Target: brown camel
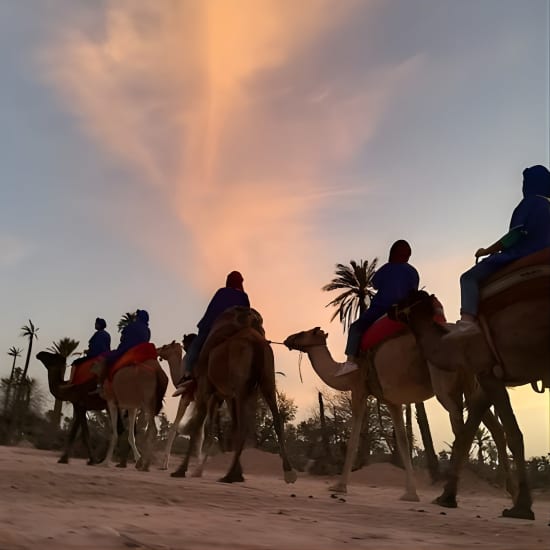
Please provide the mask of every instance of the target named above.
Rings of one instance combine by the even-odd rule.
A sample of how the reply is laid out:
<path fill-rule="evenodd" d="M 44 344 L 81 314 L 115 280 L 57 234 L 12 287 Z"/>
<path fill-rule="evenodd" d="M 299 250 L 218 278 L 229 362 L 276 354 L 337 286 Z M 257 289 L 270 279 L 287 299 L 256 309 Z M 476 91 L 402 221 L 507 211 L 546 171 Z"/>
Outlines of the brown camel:
<path fill-rule="evenodd" d="M 465 376 L 464 372 L 456 373 L 443 372 L 426 363 L 411 331 L 402 332 L 376 346 L 372 353 L 375 377 L 368 375 L 368 354 L 362 354 L 359 359 L 360 369 L 343 376 L 335 376 L 341 365 L 332 358 L 326 343 L 327 334 L 318 327 L 290 336 L 284 341 L 288 348 L 306 353 L 314 369 L 321 379 L 333 389 L 351 392 L 352 424 L 342 474 L 338 482 L 329 490 L 345 493 L 354 459 L 357 452 L 362 421 L 366 410 L 367 396 L 373 395 L 386 405 L 390 413 L 395 430 L 397 447 L 406 471 L 406 489 L 400 500 L 418 501 L 407 437 L 403 420 L 402 405 L 425 401 L 434 395 L 448 411 L 455 436 L 463 430 L 463 393 L 467 403 L 480 399 L 472 376 Z M 489 412 L 483 420 L 495 437 L 499 451 L 499 460 L 506 472 L 507 466 L 505 440 L 497 420 Z"/>
<path fill-rule="evenodd" d="M 503 516 L 525 519 L 534 519 L 531 496 L 527 481 L 523 437 L 512 409 L 506 386 L 516 386 L 536 383 L 541 380 L 547 384 L 550 377 L 550 278 L 550 266 L 547 262 L 540 271 L 541 276 L 536 278 L 537 269 L 532 266 L 517 271 L 515 280 L 521 281 L 521 273 L 525 274 L 525 282 L 514 286 L 507 285 L 502 276 L 493 277 L 482 291 L 480 318 L 484 332 L 459 338 L 442 338 L 448 331 L 432 322 L 434 297 L 423 291 L 417 291 L 397 306 L 395 313 L 397 318 L 407 322 L 416 335 L 418 342 L 428 360 L 438 368 L 448 370 L 464 368 L 476 374 L 485 396 L 471 407 L 465 428 L 455 440 L 451 459 L 449 476 L 442 495 L 435 501 L 441 506 L 456 507 L 457 486 L 461 467 L 465 461 L 481 416 L 493 404 L 504 427 L 508 444 L 514 459 L 518 481 L 518 491 L 512 508 L 503 510 Z M 503 273 L 508 275 L 514 269 L 513 265 Z M 514 284 L 514 277 L 510 276 L 510 282 Z M 497 292 L 490 292 L 498 287 Z"/>
<path fill-rule="evenodd" d="M 178 407 L 174 421 L 170 427 L 167 438 L 164 454 L 159 468 L 163 471 L 167 469 L 172 446 L 178 431 L 179 424 L 192 400 L 193 396 L 192 392 L 186 392 L 180 396 Z M 178 343 L 174 341 L 171 343 L 163 346 L 157 349 L 159 358 L 168 362 L 172 382 L 175 387 L 181 378 L 182 350 L 182 346 Z"/>
<path fill-rule="evenodd" d="M 262 325 L 262 319 L 258 312 L 250 308 L 234 307 L 223 313 L 214 325 L 200 355 L 197 370 L 197 389 L 195 395 L 195 409 L 191 424 L 191 440 L 188 452 L 179 468 L 171 476 L 176 477 L 184 477 L 187 471 L 190 455 L 193 449 L 202 438 L 203 427 L 206 420 L 205 440 L 201 448 L 201 455 L 194 475 L 201 475 L 209 449 L 213 440 L 212 428 L 215 412 L 221 402 L 225 400 L 231 412 L 232 420 L 234 458 L 228 472 L 220 481 L 229 483 L 244 481 L 240 459 L 248 431 L 248 423 L 253 414 L 257 400 L 257 391 L 261 393 L 271 411 L 283 466 L 284 478 L 287 483 L 293 483 L 296 479 L 296 473 L 292 468 L 285 448 L 283 423 L 277 406 L 273 350 L 265 337 Z"/>
<path fill-rule="evenodd" d="M 58 459 L 59 463 L 68 463 L 78 431 L 81 430 L 82 440 L 87 450 L 89 459 L 87 464 L 94 464 L 98 462 L 94 456 L 90 444 L 88 426 L 86 416 L 86 411 L 101 411 L 107 407 L 106 401 L 97 395 L 88 395 L 96 386 L 95 378 L 86 383 L 71 385 L 65 383 L 63 376 L 66 366 L 66 359 L 61 355 L 43 351 L 37 354 L 37 359 L 43 363 L 48 372 L 48 383 L 50 392 L 58 400 L 71 402 L 73 406 L 73 416 L 67 441 L 62 456 Z"/>
<path fill-rule="evenodd" d="M 136 461 L 136 468 L 143 471 L 148 471 L 152 456 L 154 441 L 157 431 L 155 423 L 155 417 L 161 409 L 168 382 L 168 378 L 156 358 L 121 368 L 113 374 L 111 382 L 103 385 L 111 420 L 112 435 L 107 454 L 102 464 L 109 467 L 118 437 L 117 429 L 118 409 L 128 411 L 128 439 Z M 139 410 L 144 413 L 147 424 L 145 449 L 142 457 L 137 448 L 135 440 L 135 423 Z"/>

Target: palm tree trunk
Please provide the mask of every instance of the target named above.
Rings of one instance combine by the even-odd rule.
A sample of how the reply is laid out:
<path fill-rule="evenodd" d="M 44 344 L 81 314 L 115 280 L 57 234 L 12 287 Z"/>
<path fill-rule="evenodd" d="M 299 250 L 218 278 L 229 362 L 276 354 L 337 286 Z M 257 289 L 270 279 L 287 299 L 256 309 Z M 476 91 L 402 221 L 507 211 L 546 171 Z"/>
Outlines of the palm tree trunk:
<path fill-rule="evenodd" d="M 425 408 L 424 403 L 415 403 L 416 418 L 420 431 L 425 453 L 427 465 L 432 484 L 440 479 L 440 474 L 438 458 L 435 452 L 433 441 Z"/>
<path fill-rule="evenodd" d="M 14 378 L 15 369 L 15 365 L 17 357 L 18 356 L 14 356 L 10 375 L 8 384 L 6 388 L 6 392 L 4 402 L 3 408 L 3 412 L 6 413 L 9 405 L 9 400 L 12 387 Z"/>
<path fill-rule="evenodd" d="M 321 436 L 323 447 L 327 460 L 331 461 L 332 458 L 327 430 L 325 414 L 324 409 L 324 403 L 322 393 L 318 392 L 319 409 L 320 415 L 321 432 Z"/>

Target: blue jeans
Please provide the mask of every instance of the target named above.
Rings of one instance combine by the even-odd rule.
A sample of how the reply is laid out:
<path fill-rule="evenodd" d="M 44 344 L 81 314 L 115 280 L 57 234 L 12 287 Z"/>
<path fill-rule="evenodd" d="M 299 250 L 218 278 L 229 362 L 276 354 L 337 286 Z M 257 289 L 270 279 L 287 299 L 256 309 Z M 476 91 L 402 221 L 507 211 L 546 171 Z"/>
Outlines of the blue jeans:
<path fill-rule="evenodd" d="M 192 342 L 185 356 L 185 370 L 184 374 L 186 377 L 192 375 L 193 369 L 198 360 L 201 351 L 210 331 L 208 330 L 202 330 L 200 328 L 196 337 Z"/>
<path fill-rule="evenodd" d="M 464 273 L 460 276 L 461 298 L 461 313 L 477 316 L 479 305 L 479 288 L 481 283 L 493 274 L 518 258 L 506 253 L 501 253 L 492 255 L 484 259 Z"/>
<path fill-rule="evenodd" d="M 387 313 L 386 309 L 374 306 L 368 309 L 353 323 L 349 326 L 347 342 L 345 350 L 346 355 L 349 356 L 357 357 L 359 353 L 362 336 L 364 333 L 374 322 Z"/>

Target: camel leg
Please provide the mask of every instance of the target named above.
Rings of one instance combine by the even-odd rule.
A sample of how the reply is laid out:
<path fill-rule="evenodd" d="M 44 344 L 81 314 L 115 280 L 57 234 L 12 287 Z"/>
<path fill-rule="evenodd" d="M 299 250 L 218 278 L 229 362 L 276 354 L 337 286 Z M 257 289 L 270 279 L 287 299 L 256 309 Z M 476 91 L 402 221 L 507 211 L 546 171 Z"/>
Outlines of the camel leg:
<path fill-rule="evenodd" d="M 347 445 L 344 465 L 340 479 L 333 485 L 329 487 L 329 491 L 347 494 L 347 487 L 352 467 L 357 453 L 360 437 L 362 424 L 366 409 L 367 403 L 366 397 L 363 392 L 359 392 L 352 390 L 351 402 L 352 414 L 352 423 L 350 436 Z"/>
<path fill-rule="evenodd" d="M 190 422 L 192 422 L 191 429 L 190 440 L 188 448 L 184 458 L 180 465 L 175 471 L 171 473 L 171 477 L 185 477 L 188 467 L 190 458 L 193 451 L 196 447 L 198 442 L 202 442 L 202 434 L 204 422 L 207 414 L 207 404 L 201 401 L 196 403 L 195 413 Z"/>
<path fill-rule="evenodd" d="M 233 438 L 234 454 L 232 463 L 228 472 L 225 476 L 217 480 L 225 483 L 243 482 L 244 480 L 240 458 L 246 440 L 247 432 L 247 421 L 251 402 L 256 399 L 255 394 L 244 399 L 236 398 L 232 400 L 233 432 Z"/>
<path fill-rule="evenodd" d="M 177 434 L 177 430 L 180 422 L 191 400 L 191 396 L 184 394 L 180 398 L 175 419 L 169 430 L 163 458 L 159 469 L 163 470 L 167 470 L 172 446 Z"/>
<path fill-rule="evenodd" d="M 128 409 L 128 441 L 133 453 L 134 458 L 136 467 L 138 470 L 141 464 L 140 462 L 141 455 L 137 447 L 135 437 L 135 432 L 136 420 L 138 411 L 137 407 L 132 409 Z"/>
<path fill-rule="evenodd" d="M 532 503 L 531 494 L 528 485 L 526 469 L 523 436 L 515 417 L 505 385 L 499 380 L 492 377 L 484 376 L 479 378 L 480 383 L 487 394 L 491 397 L 497 413 L 503 425 L 505 433 L 507 437 L 508 445 L 512 453 L 516 468 L 516 473 L 518 481 L 518 494 L 511 509 L 504 509 L 502 513 L 503 517 L 508 517 L 534 520 L 535 516 L 531 509 Z"/>
<path fill-rule="evenodd" d="M 273 384 L 261 384 L 265 387 L 261 388 L 263 396 L 271 412 L 273 418 L 274 426 L 279 447 L 279 453 L 281 457 L 283 466 L 284 479 L 286 483 L 294 483 L 297 478 L 297 474 L 293 469 L 287 454 L 284 433 L 284 424 L 279 411 L 276 398 L 275 383 L 273 379 Z"/>
<path fill-rule="evenodd" d="M 152 459 L 154 443 L 157 434 L 157 430 L 155 420 L 154 408 L 145 412 L 147 421 L 146 440 L 145 447 L 145 451 L 142 456 L 140 461 L 140 465 L 139 469 L 142 471 L 148 471 Z"/>
<path fill-rule="evenodd" d="M 214 428 L 216 412 L 220 405 L 219 401 L 213 394 L 209 399 L 206 419 L 201 428 L 199 435 L 203 437 L 198 442 L 198 455 L 197 464 L 190 477 L 202 477 L 205 465 L 212 448 L 214 440 Z"/>
<path fill-rule="evenodd" d="M 499 467 L 498 468 L 500 476 L 505 480 L 507 492 L 511 495 L 513 500 L 518 496 L 518 488 L 514 478 L 512 475 L 508 459 L 506 438 L 501 424 L 492 412 L 488 410 L 483 417 L 482 420 L 484 424 L 490 432 L 497 449 Z"/>
<path fill-rule="evenodd" d="M 107 453 L 104 459 L 101 463 L 104 467 L 109 467 L 118 438 L 117 424 L 118 418 L 118 409 L 114 401 L 108 401 L 108 407 L 111 421 L 111 425 L 112 433 L 111 439 Z"/>
<path fill-rule="evenodd" d="M 414 475 L 409 450 L 409 444 L 404 424 L 402 406 L 386 403 L 391 416 L 395 432 L 397 447 L 402 461 L 405 467 L 406 479 L 406 492 L 400 498 L 400 500 L 413 501 L 420 501 L 416 491 Z"/>
<path fill-rule="evenodd" d="M 468 418 L 462 429 L 455 434 L 455 438 L 452 449 L 450 461 L 443 493 L 432 502 L 444 507 L 453 508 L 457 507 L 456 495 L 459 476 L 462 465 L 466 461 L 475 433 L 479 426 L 482 418 L 490 405 L 489 399 L 483 394 L 470 404 L 468 414 Z"/>
<path fill-rule="evenodd" d="M 73 405 L 73 417 L 69 433 L 63 454 L 58 460 L 58 463 L 68 464 L 70 455 L 72 452 L 73 447 L 81 420 L 80 418 L 79 409 Z"/>
<path fill-rule="evenodd" d="M 88 454 L 88 458 L 87 465 L 94 465 L 98 462 L 95 456 L 92 448 L 90 442 L 90 437 L 89 430 L 87 422 L 86 411 L 82 409 L 81 414 L 81 429 L 82 439 L 83 443 L 87 450 Z"/>

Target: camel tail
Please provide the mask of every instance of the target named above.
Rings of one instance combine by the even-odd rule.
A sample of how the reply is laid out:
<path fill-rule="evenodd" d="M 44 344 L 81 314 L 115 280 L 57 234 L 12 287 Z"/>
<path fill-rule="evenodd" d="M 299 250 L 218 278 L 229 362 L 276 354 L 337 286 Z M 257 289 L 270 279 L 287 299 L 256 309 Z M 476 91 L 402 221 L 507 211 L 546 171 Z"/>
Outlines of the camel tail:
<path fill-rule="evenodd" d="M 168 383 L 168 377 L 162 369 L 159 364 L 156 370 L 156 394 L 155 411 L 155 415 L 159 414 L 163 406 L 163 402 L 167 387 Z"/>

